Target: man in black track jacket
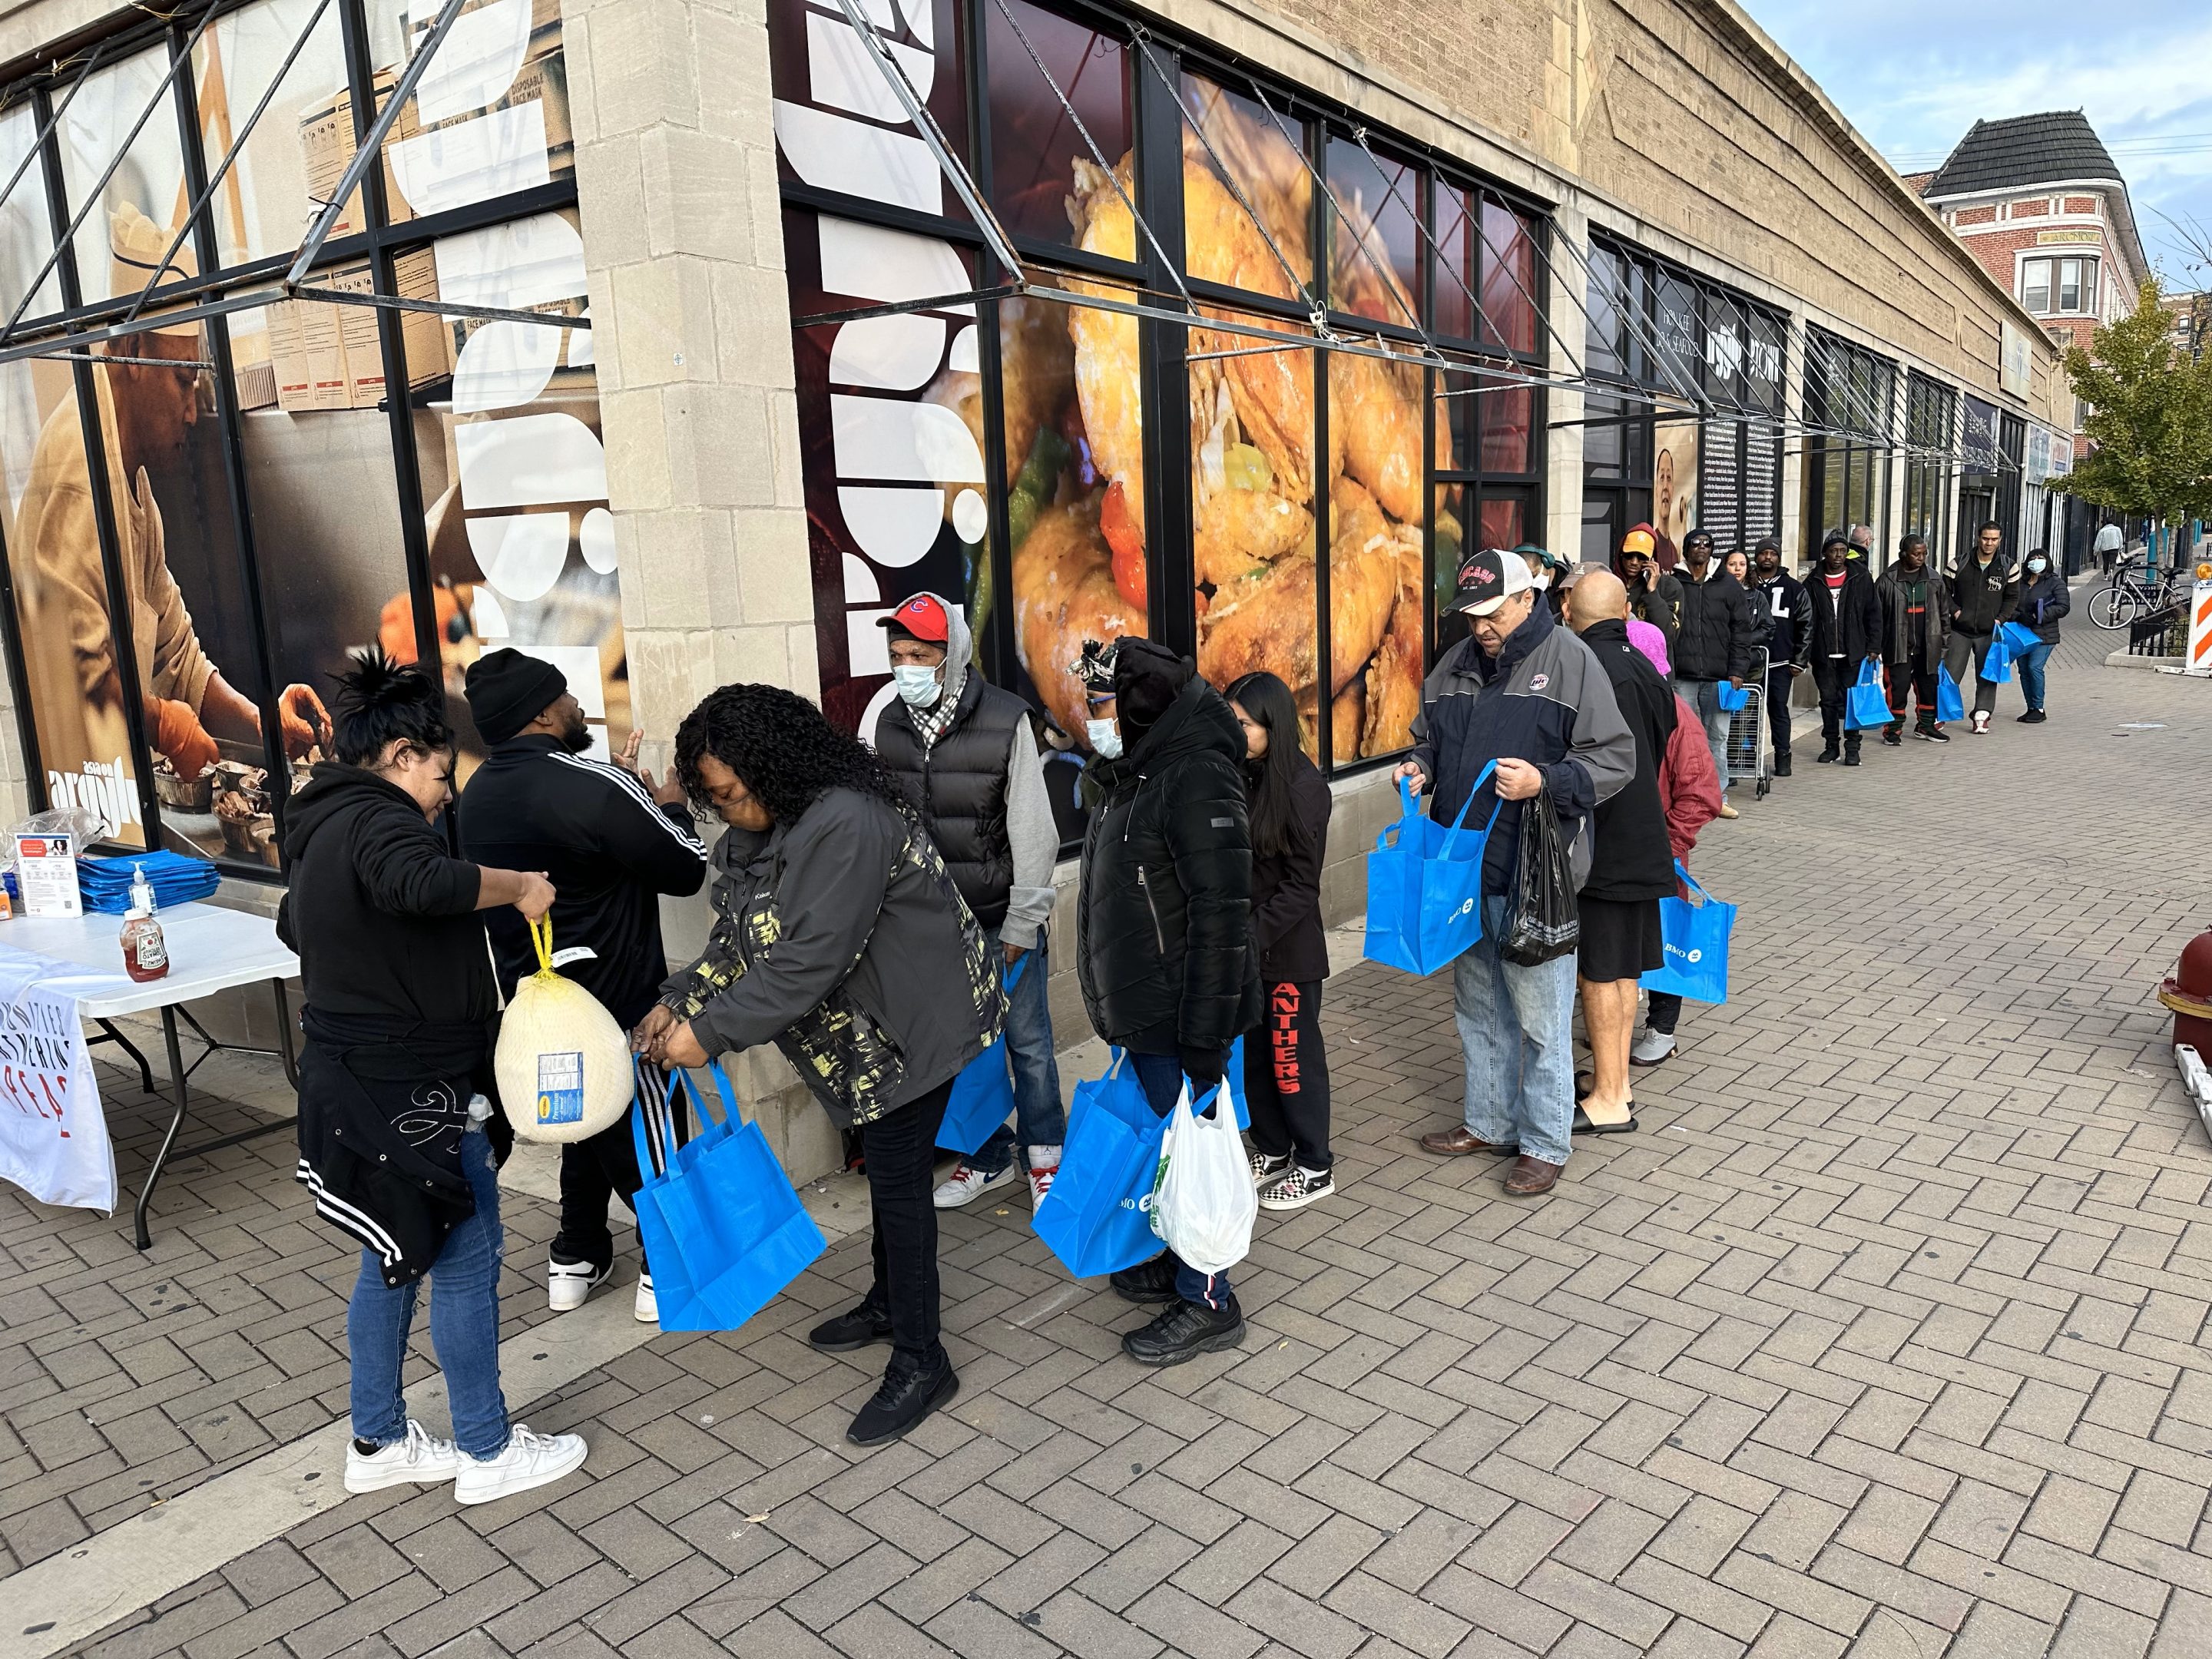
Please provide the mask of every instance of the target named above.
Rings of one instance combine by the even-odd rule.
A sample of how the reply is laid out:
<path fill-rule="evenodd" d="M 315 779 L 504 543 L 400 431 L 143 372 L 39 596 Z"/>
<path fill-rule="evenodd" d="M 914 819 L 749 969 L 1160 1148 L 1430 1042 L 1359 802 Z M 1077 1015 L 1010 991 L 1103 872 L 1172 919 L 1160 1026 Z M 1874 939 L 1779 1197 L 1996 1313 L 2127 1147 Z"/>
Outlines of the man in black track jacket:
<path fill-rule="evenodd" d="M 582 710 L 558 668 L 510 647 L 487 653 L 469 669 L 466 689 L 475 723 L 489 751 L 463 791 L 458 814 L 464 854 L 475 861 L 548 872 L 560 895 L 550 914 L 556 963 L 563 975 L 593 994 L 626 1031 L 653 1005 L 669 969 L 659 922 L 658 896 L 686 896 L 699 891 L 707 876 L 707 854 L 674 777 L 658 786 L 635 766 L 635 732 L 619 767 L 584 758 L 590 740 Z M 641 1182 L 627 1116 L 596 1136 L 561 1148 L 562 1228 L 551 1243 L 548 1298 L 556 1312 L 574 1309 L 611 1273 L 614 1254 L 606 1208 L 613 1194 L 631 1200 Z M 539 967 L 526 925 L 511 910 L 486 915 L 502 996 Z M 634 1304 L 640 1321 L 657 1317 L 649 1272 L 641 1272 Z"/>

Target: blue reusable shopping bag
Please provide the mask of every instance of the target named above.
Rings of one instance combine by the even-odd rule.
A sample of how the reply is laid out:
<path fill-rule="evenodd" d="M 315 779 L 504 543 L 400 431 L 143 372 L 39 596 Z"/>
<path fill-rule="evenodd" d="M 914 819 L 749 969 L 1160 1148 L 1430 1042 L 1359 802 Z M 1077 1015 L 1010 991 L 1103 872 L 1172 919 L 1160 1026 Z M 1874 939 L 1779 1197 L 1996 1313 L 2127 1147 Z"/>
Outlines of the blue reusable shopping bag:
<path fill-rule="evenodd" d="M 1844 723 L 1846 727 L 1856 731 L 1890 723 L 1893 717 L 1879 666 L 1870 659 L 1863 663 L 1857 679 L 1848 693 Z"/>
<path fill-rule="evenodd" d="M 965 1155 L 974 1154 L 1016 1110 L 1009 1054 L 1003 1034 L 956 1077 L 948 1106 L 935 1141 L 938 1147 Z M 1025 953 L 1005 978 L 1005 991 L 1010 999 L 1030 959 Z"/>
<path fill-rule="evenodd" d="M 1747 707 L 1750 698 L 1750 688 L 1747 686 L 1735 686 L 1723 680 L 1717 684 L 1716 692 L 1717 705 L 1722 711 L 1731 713 L 1739 712 Z"/>
<path fill-rule="evenodd" d="M 717 1061 L 709 1066 L 722 1104 L 722 1118 L 675 1150 L 668 1103 L 690 1082 L 683 1073 L 672 1074 L 664 1090 L 641 1067 L 631 1123 L 642 1184 L 633 1202 L 664 1330 L 736 1331 L 796 1279 L 827 1248 L 822 1232 L 806 1212 L 757 1124 L 742 1120 L 726 1073 Z"/>
<path fill-rule="evenodd" d="M 2002 629 L 1992 636 L 1977 671 L 1978 678 L 1984 683 L 1992 685 L 2008 684 L 2012 677 L 2012 650 Z"/>
<path fill-rule="evenodd" d="M 1966 710 L 1960 689 L 1947 667 L 1939 667 L 1936 692 L 1936 719 L 1940 721 L 1956 721 L 1966 719 Z"/>
<path fill-rule="evenodd" d="M 2008 622 L 2000 625 L 1996 631 L 1997 637 L 2005 642 L 2013 659 L 2017 659 L 2044 642 L 2033 629 L 2017 622 Z"/>
<path fill-rule="evenodd" d="M 1153 1112 L 1128 1057 L 1118 1048 L 1104 1077 L 1076 1086 L 1060 1170 L 1032 1218 L 1032 1228 L 1076 1278 L 1093 1277 L 1136 1266 L 1160 1254 L 1159 1242 L 1152 1231 L 1149 1212 L 1167 1120 Z"/>
<path fill-rule="evenodd" d="M 1691 896 L 1688 900 L 1669 896 L 1660 900 L 1664 965 L 1640 975 L 1643 988 L 1713 1004 L 1727 1001 L 1729 942 L 1737 907 L 1711 897 L 1677 860 L 1674 869 Z"/>
<path fill-rule="evenodd" d="M 1400 781 L 1405 814 L 1383 831 L 1368 858 L 1368 901 L 1364 957 L 1425 977 L 1452 961 L 1481 938 L 1481 874 L 1486 843 L 1503 802 L 1494 805 L 1489 822 L 1480 833 L 1466 831 L 1463 822 L 1476 794 L 1495 771 L 1495 762 L 1484 765 L 1453 823 L 1446 827 L 1421 813 L 1407 779 Z"/>

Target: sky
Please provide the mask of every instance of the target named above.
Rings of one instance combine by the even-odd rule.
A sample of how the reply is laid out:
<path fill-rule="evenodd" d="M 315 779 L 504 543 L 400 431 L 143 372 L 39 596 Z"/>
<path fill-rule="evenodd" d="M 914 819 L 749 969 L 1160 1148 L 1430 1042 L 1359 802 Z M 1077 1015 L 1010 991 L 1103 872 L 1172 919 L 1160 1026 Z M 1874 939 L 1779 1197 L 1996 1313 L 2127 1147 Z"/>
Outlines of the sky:
<path fill-rule="evenodd" d="M 1821 86 L 1843 112 L 1902 173 L 1935 169 L 1975 120 L 2077 107 L 2085 113 L 2126 178 L 2145 250 L 2172 289 L 2212 287 L 2212 246 L 2195 254 L 2167 217 L 2197 227 L 2196 241 L 2212 245 L 2212 12 L 2198 5 L 2110 0 L 2094 6 L 2039 0 L 1743 0 L 1753 17 Z"/>

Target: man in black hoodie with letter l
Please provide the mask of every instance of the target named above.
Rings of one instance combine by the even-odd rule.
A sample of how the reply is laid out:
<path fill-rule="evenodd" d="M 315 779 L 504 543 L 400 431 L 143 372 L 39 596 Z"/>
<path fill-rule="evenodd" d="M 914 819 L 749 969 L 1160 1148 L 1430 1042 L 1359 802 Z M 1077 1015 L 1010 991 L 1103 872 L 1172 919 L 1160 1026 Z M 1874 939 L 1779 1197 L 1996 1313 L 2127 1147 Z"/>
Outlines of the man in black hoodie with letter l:
<path fill-rule="evenodd" d="M 1777 778 L 1791 776 L 1791 691 L 1796 677 L 1808 671 L 1811 624 L 1810 598 L 1803 584 L 1784 568 L 1779 544 L 1770 537 L 1757 542 L 1753 554 L 1752 591 L 1754 605 L 1766 612 L 1769 630 L 1766 644 L 1769 664 L 1765 696 L 1774 753 L 1773 774 Z"/>
<path fill-rule="evenodd" d="M 1850 543 L 1840 530 L 1831 529 L 1824 539 L 1821 564 L 1806 577 L 1805 586 L 1811 599 L 1811 664 L 1820 696 L 1824 747 L 1815 759 L 1822 763 L 1833 763 L 1840 753 L 1846 766 L 1860 765 L 1862 732 L 1843 729 L 1846 697 L 1864 661 L 1880 659 L 1883 634 L 1882 604 L 1862 562 L 1850 557 Z"/>
<path fill-rule="evenodd" d="M 582 709 L 558 667 L 510 647 L 488 653 L 469 668 L 466 686 L 473 718 L 490 751 L 462 792 L 459 818 L 463 854 L 478 862 L 547 871 L 560 895 L 550 913 L 555 960 L 563 975 L 590 992 L 626 1031 L 654 1004 L 668 968 L 659 927 L 657 896 L 696 894 L 707 878 L 707 855 L 674 775 L 660 785 L 632 769 L 640 738 L 634 732 L 620 767 L 584 758 L 591 740 Z M 606 1217 L 611 1195 L 632 1200 L 641 1182 L 627 1116 L 596 1135 L 561 1147 L 562 1225 L 549 1250 L 549 1303 L 555 1312 L 574 1310 L 611 1273 L 614 1247 Z M 503 996 L 539 966 L 527 928 L 513 911 L 486 916 Z M 648 1264 L 639 1277 L 633 1309 L 641 1323 L 658 1318 Z"/>
<path fill-rule="evenodd" d="M 1226 701 L 1196 674 L 1191 661 L 1147 639 L 1127 637 L 1105 646 L 1085 641 L 1079 672 L 1093 704 L 1090 731 L 1097 757 L 1085 778 L 1091 805 L 1078 895 L 1078 975 L 1091 1024 L 1107 1042 L 1126 1048 L 1155 1113 L 1172 1112 L 1187 1075 L 1195 1088 L 1221 1083 L 1233 1040 L 1260 1024 L 1262 995 L 1251 927 L 1251 846 L 1243 776 L 1244 733 Z M 1127 1300 L 1170 1304 L 1148 1327 L 1124 1334 L 1123 1349 L 1139 1364 L 1168 1366 L 1241 1343 L 1245 1321 L 1224 1273 L 1201 1273 L 1168 1253 L 1113 1275 L 1113 1288 Z"/>

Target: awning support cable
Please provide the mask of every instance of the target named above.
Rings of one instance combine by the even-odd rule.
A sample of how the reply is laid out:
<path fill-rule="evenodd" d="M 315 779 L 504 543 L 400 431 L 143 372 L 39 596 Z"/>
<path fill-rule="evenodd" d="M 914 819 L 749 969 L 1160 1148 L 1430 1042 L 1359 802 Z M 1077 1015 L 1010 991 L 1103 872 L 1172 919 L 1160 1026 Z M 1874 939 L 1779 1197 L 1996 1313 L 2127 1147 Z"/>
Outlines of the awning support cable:
<path fill-rule="evenodd" d="M 0 204 L 4 204 L 29 169 L 40 161 L 46 144 L 58 127 L 78 92 L 82 89 L 112 43 L 112 39 L 100 42 L 88 56 L 82 70 L 70 85 L 69 91 L 33 140 L 22 160 L 3 189 L 0 187 Z"/>

